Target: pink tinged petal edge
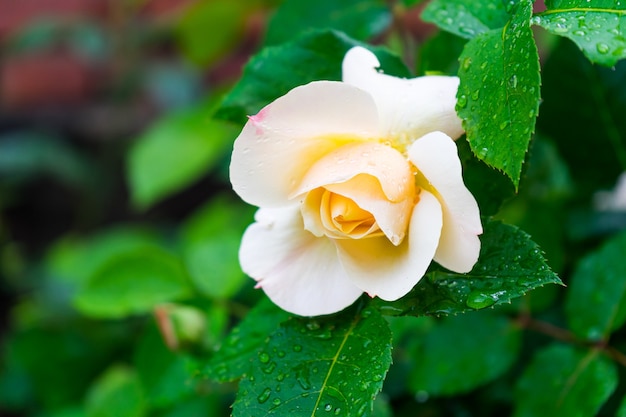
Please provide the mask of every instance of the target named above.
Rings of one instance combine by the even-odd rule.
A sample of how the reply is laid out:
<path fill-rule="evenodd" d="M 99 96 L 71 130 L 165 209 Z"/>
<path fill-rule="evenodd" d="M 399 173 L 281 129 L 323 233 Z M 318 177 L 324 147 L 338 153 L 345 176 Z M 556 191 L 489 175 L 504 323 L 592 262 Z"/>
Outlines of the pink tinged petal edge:
<path fill-rule="evenodd" d="M 479 207 L 474 197 L 465 186 L 462 177 L 462 169 L 455 143 L 446 134 L 439 132 L 433 132 L 415 141 L 409 150 L 409 159 L 420 171 L 436 191 L 443 209 L 443 225 L 441 239 L 434 260 L 447 269 L 461 273 L 469 272 L 477 261 L 480 250 L 480 241 L 478 237 L 483 231 L 480 219 Z"/>
<path fill-rule="evenodd" d="M 459 82 L 458 77 L 448 76 L 424 76 L 411 79 L 406 79 L 390 76 L 377 71 L 381 64 L 373 53 L 362 47 L 354 47 L 348 51 L 344 58 L 342 68 L 344 82 L 362 89 L 366 91 L 372 95 L 378 107 L 383 128 L 388 135 L 392 137 L 402 136 L 404 140 L 412 140 L 432 131 L 442 131 L 455 140 L 463 134 L 462 122 L 455 112 L 456 98 Z"/>
<path fill-rule="evenodd" d="M 279 207 L 284 206 L 293 190 L 301 181 L 304 175 L 315 162 L 332 150 L 346 143 L 367 140 L 379 137 L 377 108 L 371 96 L 362 90 L 341 82 L 319 81 L 295 88 L 260 111 L 257 115 L 250 118 L 235 142 L 230 167 L 230 177 L 233 188 L 242 199 L 250 204 L 263 207 Z"/>
<path fill-rule="evenodd" d="M 400 246 L 394 246 L 385 238 L 376 238 L 356 240 L 338 240 L 337 244 L 341 261 L 351 280 L 360 288 L 371 296 L 377 296 L 388 301 L 393 301 L 407 294 L 419 281 L 424 275 L 433 258 L 438 245 L 442 226 L 442 208 L 436 197 L 423 189 L 420 194 L 420 200 L 413 209 L 407 237 Z"/>
<path fill-rule="evenodd" d="M 303 228 L 299 205 L 277 209 L 260 209 L 255 216 L 256 222 L 249 226 L 244 234 L 239 254 L 240 261 L 243 271 L 257 281 L 258 285 L 276 305 L 291 313 L 303 316 L 314 316 L 334 313 L 350 306 L 363 292 L 349 280 L 338 258 L 336 247 L 332 240 L 327 238 L 317 238 Z"/>

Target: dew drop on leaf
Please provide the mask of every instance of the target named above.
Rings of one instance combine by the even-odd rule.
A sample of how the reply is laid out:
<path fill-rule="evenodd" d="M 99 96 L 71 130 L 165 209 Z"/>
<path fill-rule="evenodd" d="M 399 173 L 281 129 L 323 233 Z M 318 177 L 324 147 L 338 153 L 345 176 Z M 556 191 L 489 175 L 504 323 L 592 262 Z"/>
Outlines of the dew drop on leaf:
<path fill-rule="evenodd" d="M 332 408 L 332 405 L 329 403 L 325 405 L 324 410 L 328 412 L 332 410 L 333 406 Z"/>
<path fill-rule="evenodd" d="M 461 108 L 462 108 L 466 107 L 467 103 L 467 96 L 465 95 L 460 95 L 457 101 L 458 106 Z"/>
<path fill-rule="evenodd" d="M 259 361 L 262 363 L 268 363 L 270 359 L 269 355 L 267 353 L 263 352 L 262 352 L 260 353 L 259 354 Z"/>
<path fill-rule="evenodd" d="M 271 389 L 269 388 L 265 388 L 265 389 L 257 398 L 258 402 L 262 404 L 266 402 L 269 398 L 271 394 Z"/>
<path fill-rule="evenodd" d="M 476 309 L 480 309 L 488 307 L 494 304 L 496 300 L 492 295 L 493 294 L 484 293 L 480 291 L 472 291 L 468 296 L 466 303 L 468 307 Z"/>
<path fill-rule="evenodd" d="M 608 45 L 603 43 L 598 43 L 596 46 L 597 51 L 601 54 L 606 54 L 608 53 L 610 49 Z"/>

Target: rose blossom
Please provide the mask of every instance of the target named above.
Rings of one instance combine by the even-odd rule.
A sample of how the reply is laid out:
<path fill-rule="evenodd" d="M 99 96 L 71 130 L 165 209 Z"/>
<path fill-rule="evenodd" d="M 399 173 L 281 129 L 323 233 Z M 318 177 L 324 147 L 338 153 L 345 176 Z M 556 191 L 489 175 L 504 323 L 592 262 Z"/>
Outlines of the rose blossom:
<path fill-rule="evenodd" d="M 246 202 L 260 207 L 253 223 L 244 234 L 239 255 L 242 268 L 277 305 L 290 312 L 307 316 L 334 313 L 350 305 L 364 292 L 388 300 L 396 300 L 411 290 L 425 273 L 432 259 L 449 270 L 461 273 L 469 272 L 478 259 L 482 229 L 477 203 L 463 183 L 460 162 L 454 140 L 464 133 L 455 108 L 458 77 L 426 76 L 413 79 L 402 79 L 378 73 L 379 62 L 374 54 L 361 47 L 353 47 L 343 60 L 343 82 L 319 81 L 295 88 L 251 117 L 235 142 L 230 171 L 233 188 Z"/>

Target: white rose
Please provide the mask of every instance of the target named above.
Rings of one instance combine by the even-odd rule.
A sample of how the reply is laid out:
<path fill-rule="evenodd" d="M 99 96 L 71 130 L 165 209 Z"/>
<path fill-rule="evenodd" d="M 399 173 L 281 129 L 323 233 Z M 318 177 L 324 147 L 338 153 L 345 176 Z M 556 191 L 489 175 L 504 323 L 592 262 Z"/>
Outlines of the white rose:
<path fill-rule="evenodd" d="M 230 171 L 233 188 L 247 203 L 260 207 L 253 223 L 244 234 L 239 256 L 242 268 L 277 305 L 292 313 L 307 316 L 335 313 L 350 305 L 364 292 L 388 300 L 396 300 L 411 290 L 423 276 L 432 260 L 450 270 L 461 273 L 469 272 L 478 259 L 482 229 L 477 203 L 463 183 L 460 160 L 454 142 L 463 132 L 455 107 L 458 77 L 427 76 L 406 80 L 378 73 L 379 62 L 374 54 L 359 46 L 346 53 L 343 63 L 343 82 L 319 81 L 295 88 L 251 117 L 235 142 Z"/>

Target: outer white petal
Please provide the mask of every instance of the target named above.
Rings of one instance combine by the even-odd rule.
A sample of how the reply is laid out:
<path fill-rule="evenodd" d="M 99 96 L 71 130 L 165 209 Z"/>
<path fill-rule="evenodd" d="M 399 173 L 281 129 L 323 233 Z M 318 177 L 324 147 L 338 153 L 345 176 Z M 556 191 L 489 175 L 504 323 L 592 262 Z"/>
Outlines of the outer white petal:
<path fill-rule="evenodd" d="M 380 63 L 373 53 L 362 47 L 353 47 L 345 56 L 343 62 L 343 81 L 369 92 L 374 98 L 378 107 L 382 126 L 392 137 L 403 136 L 408 140 L 416 139 L 429 132 L 436 131 L 442 131 L 454 139 L 458 138 L 463 132 L 461 121 L 455 112 L 456 96 L 459 83 L 458 77 L 444 76 L 426 76 L 410 79 L 403 79 L 379 73 L 376 68 L 380 67 Z"/>
<path fill-rule="evenodd" d="M 482 232 L 479 210 L 476 200 L 463 183 L 461 165 L 458 155 L 456 146 L 452 139 L 440 132 L 432 132 L 416 141 L 408 151 L 409 158 L 425 177 L 436 191 L 443 209 L 443 225 L 441 239 L 434 260 L 446 268 L 461 273 L 469 272 L 477 261 L 480 250 L 480 241 L 478 237 Z"/>
<path fill-rule="evenodd" d="M 325 238 L 317 238 L 303 228 L 298 205 L 279 209 L 260 209 L 255 217 L 256 221 L 245 232 L 239 254 L 240 261 L 243 271 L 256 280 L 258 284 L 275 304 L 289 312 L 304 316 L 324 315 L 339 311 L 349 306 L 362 294 L 362 290 L 355 286 L 346 275 L 338 258 L 337 250 L 332 240 Z"/>
<path fill-rule="evenodd" d="M 337 245 L 340 251 L 340 258 L 346 271 L 355 284 L 371 296 L 378 296 L 385 300 L 395 300 L 403 296 L 411 290 L 423 276 L 432 260 L 438 244 L 442 225 L 442 214 L 441 207 L 436 197 L 423 189 L 420 195 L 420 200 L 414 207 L 409 228 L 408 236 L 400 246 L 394 246 L 385 237 L 355 240 L 338 240 Z"/>
<path fill-rule="evenodd" d="M 264 207 L 276 207 L 283 206 L 294 189 L 313 163 L 342 144 L 379 137 L 377 108 L 370 94 L 342 82 L 320 81 L 297 87 L 264 108 L 256 116 L 252 116 L 235 142 L 230 167 L 230 178 L 234 189 L 242 199 L 253 205 Z"/>

